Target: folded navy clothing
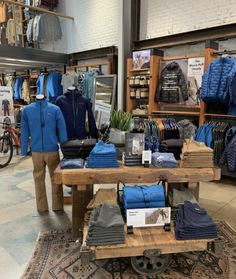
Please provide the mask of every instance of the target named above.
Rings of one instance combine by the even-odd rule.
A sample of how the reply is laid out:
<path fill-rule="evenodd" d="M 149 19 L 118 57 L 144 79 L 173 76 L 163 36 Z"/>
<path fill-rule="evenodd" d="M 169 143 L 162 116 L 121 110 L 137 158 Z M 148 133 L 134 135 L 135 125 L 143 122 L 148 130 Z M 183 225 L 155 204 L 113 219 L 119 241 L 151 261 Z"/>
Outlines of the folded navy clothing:
<path fill-rule="evenodd" d="M 61 170 L 62 169 L 72 169 L 83 168 L 84 166 L 84 160 L 82 159 L 62 159 L 60 163 Z"/>
<path fill-rule="evenodd" d="M 92 163 L 117 163 L 117 160 L 113 158 L 114 159 L 89 159 L 91 158 L 87 159 L 87 162 Z"/>
<path fill-rule="evenodd" d="M 156 152 L 152 154 L 152 165 L 156 166 L 157 167 L 168 168 L 172 168 L 177 167 L 177 162 L 175 158 L 173 153 L 164 153 Z"/>
<path fill-rule="evenodd" d="M 179 205 L 178 212 L 176 217 L 175 228 L 175 233 L 176 239 L 196 239 L 213 238 L 217 238 L 217 229 L 215 224 L 213 220 L 207 213 L 204 209 L 200 208 L 198 204 L 189 202 L 190 201 L 185 201 L 184 204 Z"/>

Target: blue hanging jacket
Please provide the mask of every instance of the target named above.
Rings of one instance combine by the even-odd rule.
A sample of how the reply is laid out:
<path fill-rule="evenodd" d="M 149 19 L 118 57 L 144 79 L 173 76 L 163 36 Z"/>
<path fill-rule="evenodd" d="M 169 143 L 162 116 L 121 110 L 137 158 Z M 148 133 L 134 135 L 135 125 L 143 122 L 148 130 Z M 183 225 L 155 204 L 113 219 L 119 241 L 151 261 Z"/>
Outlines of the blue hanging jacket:
<path fill-rule="evenodd" d="M 204 102 L 209 103 L 221 102 L 227 105 L 232 97 L 231 98 L 232 93 L 230 87 L 232 83 L 234 77 L 236 73 L 236 59 L 232 57 L 222 57 L 217 59 L 210 63 L 208 68 L 205 72 L 202 78 L 202 87 L 200 95 L 201 98 Z"/>

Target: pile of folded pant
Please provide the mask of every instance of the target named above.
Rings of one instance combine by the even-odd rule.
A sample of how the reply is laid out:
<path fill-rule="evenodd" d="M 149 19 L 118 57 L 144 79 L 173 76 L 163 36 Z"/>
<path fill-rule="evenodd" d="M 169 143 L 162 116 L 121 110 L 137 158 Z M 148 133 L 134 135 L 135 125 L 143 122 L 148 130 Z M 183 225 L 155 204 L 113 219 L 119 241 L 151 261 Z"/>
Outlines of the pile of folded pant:
<path fill-rule="evenodd" d="M 157 167 L 166 168 L 173 168 L 177 167 L 177 162 L 175 158 L 173 153 L 166 153 L 156 152 L 152 154 L 152 165 Z"/>
<path fill-rule="evenodd" d="M 162 185 L 151 185 L 149 186 L 144 185 L 140 186 L 125 186 L 123 189 L 123 203 L 125 211 L 125 213 L 127 209 L 144 208 L 146 208 L 165 207 L 165 196 L 164 189 Z"/>
<path fill-rule="evenodd" d="M 161 152 L 172 153 L 173 153 L 175 158 L 178 159 L 180 159 L 180 153 L 181 155 L 184 140 L 180 139 L 169 139 L 161 142 L 159 151 Z"/>
<path fill-rule="evenodd" d="M 94 209 L 91 214 L 89 224 L 89 228 L 87 237 L 86 241 L 87 245 L 104 245 L 121 244 L 125 242 L 124 224 L 125 224 L 121 214 L 119 206 L 105 204 L 101 204 Z"/>
<path fill-rule="evenodd" d="M 61 160 L 60 165 L 61 169 L 74 169 L 83 168 L 84 166 L 84 160 L 79 158 L 77 159 L 65 159 L 65 158 Z"/>
<path fill-rule="evenodd" d="M 181 240 L 195 239 L 199 239 L 216 238 L 217 236 L 217 231 L 216 226 L 211 217 L 207 213 L 204 209 L 200 208 L 198 204 L 192 203 L 189 201 L 185 201 L 184 204 L 180 205 L 178 211 L 175 224 L 175 235 L 176 239 Z"/>
<path fill-rule="evenodd" d="M 99 141 L 95 146 L 90 153 L 89 157 L 87 157 L 87 167 L 90 168 L 110 168 L 119 167 L 119 165 L 117 161 L 117 157 L 115 145 L 113 144 L 108 144 L 102 141 Z"/>
<path fill-rule="evenodd" d="M 198 142 L 191 140 L 186 140 L 186 141 L 183 146 L 181 157 L 181 162 L 180 166 L 182 167 L 191 168 L 210 168 L 214 166 L 213 159 L 213 150 L 205 145 L 203 142 Z"/>

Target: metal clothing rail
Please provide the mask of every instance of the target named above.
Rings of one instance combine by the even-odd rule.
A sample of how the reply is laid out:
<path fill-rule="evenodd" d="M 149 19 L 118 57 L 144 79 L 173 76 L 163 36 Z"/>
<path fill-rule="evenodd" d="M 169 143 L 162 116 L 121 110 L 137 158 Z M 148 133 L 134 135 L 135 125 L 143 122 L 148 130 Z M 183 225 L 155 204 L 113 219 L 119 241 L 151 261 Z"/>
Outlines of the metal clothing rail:
<path fill-rule="evenodd" d="M 236 54 L 236 50 L 223 50 L 225 51 L 220 51 L 212 53 L 215 55 L 220 55 L 218 56 L 225 55 L 235 55 Z"/>
<path fill-rule="evenodd" d="M 16 2 L 12 0 L 0 0 L 0 2 L 4 2 L 10 4 L 16 5 L 24 8 L 29 8 L 29 9 L 41 12 L 46 13 L 60 17 L 72 20 L 74 20 L 74 17 L 68 16 L 61 13 L 59 13 L 51 11 L 48 10 L 43 8 L 31 6 L 32 5 L 27 5 L 20 2 Z"/>

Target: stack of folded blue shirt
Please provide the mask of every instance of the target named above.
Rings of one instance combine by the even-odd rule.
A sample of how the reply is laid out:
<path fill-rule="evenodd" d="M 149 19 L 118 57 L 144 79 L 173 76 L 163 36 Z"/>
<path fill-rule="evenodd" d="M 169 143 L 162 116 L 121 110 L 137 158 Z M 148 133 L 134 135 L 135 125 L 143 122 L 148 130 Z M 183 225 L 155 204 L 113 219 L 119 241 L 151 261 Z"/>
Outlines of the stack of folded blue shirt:
<path fill-rule="evenodd" d="M 165 205 L 165 198 L 164 189 L 162 185 L 158 185 L 146 186 L 142 185 L 144 186 L 125 186 L 123 189 L 123 202 L 125 210 L 127 209 L 144 208 L 164 207 Z"/>
<path fill-rule="evenodd" d="M 87 156 L 87 167 L 90 168 L 110 168 L 119 167 L 119 165 L 117 161 L 117 157 L 115 145 L 113 144 L 108 144 L 102 141 L 99 141 L 92 150 L 89 156 L 88 158 Z"/>
<path fill-rule="evenodd" d="M 198 204 L 192 203 L 189 201 L 185 201 L 183 205 L 180 205 L 178 211 L 176 219 L 175 228 L 175 235 L 176 239 L 181 240 L 195 239 L 199 239 L 216 238 L 217 236 L 217 231 L 216 226 L 211 217 L 207 213 L 204 209 L 200 208 Z"/>
<path fill-rule="evenodd" d="M 175 158 L 173 153 L 164 153 L 156 152 L 152 154 L 152 165 L 157 166 L 155 167 L 169 168 L 173 168 L 177 167 L 177 162 Z"/>

